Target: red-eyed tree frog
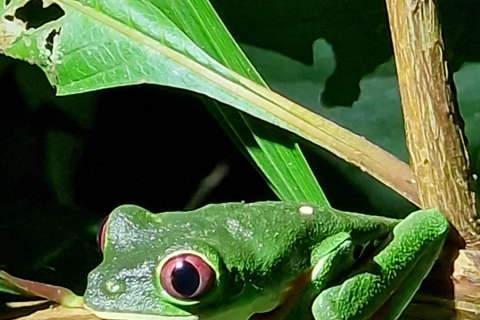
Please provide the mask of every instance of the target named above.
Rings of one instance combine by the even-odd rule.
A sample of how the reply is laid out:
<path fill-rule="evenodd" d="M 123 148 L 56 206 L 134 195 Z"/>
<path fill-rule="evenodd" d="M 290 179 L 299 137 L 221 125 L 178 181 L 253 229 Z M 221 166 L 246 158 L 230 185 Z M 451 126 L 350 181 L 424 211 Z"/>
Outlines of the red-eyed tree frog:
<path fill-rule="evenodd" d="M 102 240 L 104 260 L 88 277 L 88 285 L 83 299 L 65 291 L 42 295 L 68 306 L 88 308 L 101 319 L 184 320 L 311 319 L 319 320 L 342 319 L 367 319 L 381 312 L 383 319 L 397 319 L 409 302 L 430 270 L 438 256 L 448 232 L 449 224 L 440 212 L 434 209 L 414 212 L 402 220 L 339 211 L 329 207 L 303 203 L 260 202 L 251 204 L 241 203 L 212 204 L 190 212 L 170 212 L 154 214 L 140 207 L 132 205 L 120 206 L 111 213 L 105 225 Z M 23 280 L 1 273 L 4 285 L 36 293 L 46 287 L 33 287 Z"/>

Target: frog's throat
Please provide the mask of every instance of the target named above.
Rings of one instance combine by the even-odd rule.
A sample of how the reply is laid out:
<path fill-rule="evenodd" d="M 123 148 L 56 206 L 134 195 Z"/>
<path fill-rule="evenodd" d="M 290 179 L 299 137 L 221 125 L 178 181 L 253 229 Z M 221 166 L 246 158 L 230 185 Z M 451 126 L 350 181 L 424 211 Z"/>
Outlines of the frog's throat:
<path fill-rule="evenodd" d="M 270 312 L 279 306 L 284 299 L 283 293 L 280 300 L 279 298 L 278 288 L 277 291 L 272 290 L 264 291 L 261 296 L 254 300 L 247 301 L 243 301 L 243 303 L 234 303 L 221 309 L 216 309 L 197 315 L 185 315 L 181 316 L 177 315 L 163 315 L 147 314 L 127 313 L 117 312 L 97 311 L 92 309 L 85 305 L 85 308 L 91 311 L 99 318 L 113 320 L 226 320 L 248 320 L 253 314 Z M 290 290 L 281 290 L 286 292 Z"/>
<path fill-rule="evenodd" d="M 311 272 L 306 272 L 290 283 L 281 288 L 276 287 L 263 291 L 262 295 L 253 300 L 245 301 L 242 303 L 234 303 L 222 310 L 217 309 L 198 315 L 186 315 L 182 316 L 174 315 L 170 316 L 166 315 L 142 314 L 117 312 L 97 311 L 92 309 L 85 305 L 85 308 L 91 311 L 98 317 L 102 319 L 117 320 L 222 320 L 226 319 L 233 320 L 247 320 L 254 314 L 274 312 L 272 314 L 282 317 L 288 310 L 291 305 L 291 303 L 306 284 L 305 279 L 309 278 Z"/>
<path fill-rule="evenodd" d="M 311 268 L 292 280 L 270 288 L 263 290 L 261 295 L 257 295 L 254 299 L 247 300 L 239 303 L 234 303 L 226 307 L 222 311 L 214 310 L 208 314 L 199 314 L 199 320 L 248 320 L 254 315 L 259 315 L 260 317 L 254 319 L 283 319 L 288 313 L 294 302 L 305 288 L 310 282 L 311 274 Z"/>
<path fill-rule="evenodd" d="M 84 307 L 95 314 L 95 316 L 102 319 L 117 320 L 199 320 L 198 316 L 193 315 L 183 316 L 166 316 L 150 314 L 146 314 L 126 313 L 116 312 L 96 311 L 91 309 L 87 306 Z"/>

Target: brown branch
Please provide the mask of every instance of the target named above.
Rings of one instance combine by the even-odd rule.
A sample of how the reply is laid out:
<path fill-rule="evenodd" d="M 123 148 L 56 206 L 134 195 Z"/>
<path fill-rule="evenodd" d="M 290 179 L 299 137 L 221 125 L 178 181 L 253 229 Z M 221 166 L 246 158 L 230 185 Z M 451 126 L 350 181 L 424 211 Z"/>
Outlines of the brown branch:
<path fill-rule="evenodd" d="M 454 300 L 444 299 L 456 312 L 458 318 L 471 319 L 468 311 L 480 310 L 480 252 L 478 248 L 480 227 L 475 205 L 476 195 L 470 188 L 471 183 L 470 166 L 463 129 L 463 124 L 454 92 L 454 86 L 444 55 L 444 46 L 436 4 L 433 0 L 386 0 L 387 5 L 405 123 L 406 133 L 411 165 L 417 184 L 419 199 L 422 208 L 436 207 L 442 211 L 466 242 L 466 250 L 461 250 L 455 263 L 452 278 Z M 424 311 L 419 319 L 430 319 L 432 314 L 424 303 L 420 303 Z M 447 264 L 443 269 L 449 269 Z"/>
<path fill-rule="evenodd" d="M 410 153 L 410 162 L 416 178 L 421 206 L 425 208 L 437 207 L 443 212 L 462 235 L 479 233 L 478 217 L 475 208 L 475 194 L 470 188 L 470 165 L 463 132 L 463 124 L 458 111 L 458 106 L 452 91 L 447 64 L 444 58 L 444 47 L 435 4 L 432 0 L 391 0 L 387 1 L 401 97 L 404 114 L 408 148 Z"/>

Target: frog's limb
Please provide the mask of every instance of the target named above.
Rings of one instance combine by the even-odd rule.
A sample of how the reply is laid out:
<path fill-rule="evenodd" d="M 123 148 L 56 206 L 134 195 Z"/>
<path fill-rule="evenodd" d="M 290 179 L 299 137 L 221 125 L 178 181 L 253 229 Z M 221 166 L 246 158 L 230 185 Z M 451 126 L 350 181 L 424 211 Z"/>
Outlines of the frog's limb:
<path fill-rule="evenodd" d="M 290 309 L 289 305 L 283 302 L 281 308 L 277 309 L 271 319 L 311 319 L 312 315 L 310 306 L 305 305 L 304 301 L 313 301 L 319 293 L 326 289 L 343 282 L 350 274 L 352 269 L 356 269 L 363 254 L 369 252 L 371 255 L 370 249 L 376 249 L 370 246 L 377 242 L 376 240 L 384 238 L 388 233 L 390 229 L 386 224 L 384 228 L 379 228 L 380 231 L 361 238 L 361 240 L 357 239 L 349 232 L 341 232 L 323 239 L 312 250 L 310 259 L 310 263 L 313 267 L 308 274 L 310 280 L 308 286 L 303 288 L 299 296 L 294 297 L 296 301 Z M 263 319 L 271 320 L 269 318 L 260 318 Z"/>
<path fill-rule="evenodd" d="M 395 227 L 393 231 L 393 239 L 384 249 L 372 259 L 375 267 L 373 272 L 366 272 L 355 275 L 339 285 L 323 290 L 315 300 L 312 308 L 312 312 L 316 320 L 336 319 L 361 320 L 370 318 L 395 292 L 395 300 L 382 318 L 386 320 L 397 319 L 409 302 L 432 267 L 440 252 L 448 231 L 449 226 L 447 221 L 439 211 L 433 209 L 413 213 Z"/>
<path fill-rule="evenodd" d="M 342 232 L 325 239 L 317 246 L 312 250 L 311 259 L 311 263 L 314 267 L 311 274 L 312 284 L 315 292 L 320 292 L 324 289 L 332 285 L 332 281 L 338 284 L 338 279 L 344 277 L 345 273 L 347 273 L 355 262 L 353 258 L 354 243 L 350 233 Z"/>
<path fill-rule="evenodd" d="M 351 234 L 346 232 L 341 232 L 324 239 L 312 249 L 310 263 L 314 267 L 308 272 L 298 278 L 304 278 L 306 275 L 305 283 L 294 283 L 293 286 L 300 285 L 300 287 L 293 290 L 298 293 L 292 297 L 290 293 L 285 301 L 281 304 L 281 307 L 266 315 L 258 315 L 251 319 L 260 320 L 276 320 L 311 319 L 311 314 L 310 305 L 305 304 L 305 301 L 311 301 L 324 289 L 330 287 L 344 279 L 356 262 L 353 258 L 355 245 Z"/>
<path fill-rule="evenodd" d="M 0 289 L 5 288 L 5 292 L 30 296 L 43 298 L 60 304 L 67 307 L 83 307 L 83 298 L 76 295 L 68 289 L 58 286 L 50 285 L 38 282 L 22 279 L 11 275 L 4 271 L 0 271 Z"/>

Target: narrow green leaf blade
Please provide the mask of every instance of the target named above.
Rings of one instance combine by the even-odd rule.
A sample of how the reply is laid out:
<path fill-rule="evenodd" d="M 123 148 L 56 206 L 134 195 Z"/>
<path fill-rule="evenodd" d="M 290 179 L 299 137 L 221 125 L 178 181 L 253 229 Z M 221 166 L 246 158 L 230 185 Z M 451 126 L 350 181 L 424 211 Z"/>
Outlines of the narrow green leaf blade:
<path fill-rule="evenodd" d="M 222 124 L 227 132 L 248 157 L 254 160 L 264 178 L 280 199 L 284 201 L 305 201 L 325 205 L 329 204 L 309 167 L 294 137 L 283 131 L 231 108 L 218 105 L 207 104 L 210 111 Z"/>
<path fill-rule="evenodd" d="M 204 100 L 208 108 L 245 154 L 255 162 L 263 176 L 280 199 L 286 201 L 307 201 L 322 204 L 329 204 L 307 162 L 294 136 L 262 121 L 256 119 L 244 113 L 210 100 Z M 208 0 L 189 0 L 190 5 L 186 6 L 180 1 L 169 1 L 169 5 L 176 8 L 175 15 L 171 15 L 172 20 L 185 34 L 215 59 L 236 72 L 262 85 L 267 86 L 257 71 L 231 36 L 210 4 Z"/>

